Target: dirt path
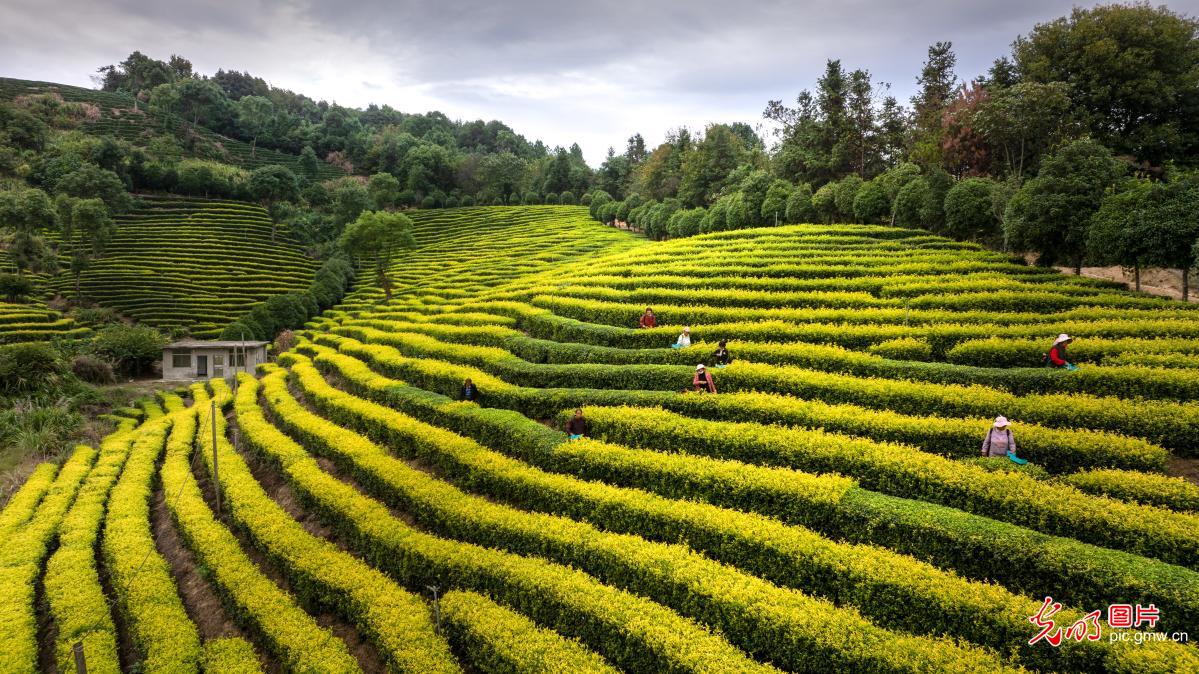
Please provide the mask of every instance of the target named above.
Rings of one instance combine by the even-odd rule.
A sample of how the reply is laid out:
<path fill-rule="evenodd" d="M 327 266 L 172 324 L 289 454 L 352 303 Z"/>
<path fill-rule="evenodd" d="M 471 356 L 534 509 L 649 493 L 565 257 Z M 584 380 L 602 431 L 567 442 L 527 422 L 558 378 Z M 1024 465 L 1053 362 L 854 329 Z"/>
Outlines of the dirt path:
<path fill-rule="evenodd" d="M 1148 294 L 1176 299 L 1181 299 L 1181 273 L 1177 270 L 1155 269 L 1146 269 L 1141 271 L 1141 292 Z M 1083 267 L 1081 276 L 1085 277 L 1127 283 L 1130 290 L 1135 288 L 1133 273 L 1127 273 L 1119 266 L 1110 267 Z M 1199 301 L 1199 286 L 1196 285 L 1198 280 L 1192 275 L 1190 286 L 1190 302 Z M 1073 267 L 1056 267 L 1057 270 L 1068 276 L 1074 276 Z"/>

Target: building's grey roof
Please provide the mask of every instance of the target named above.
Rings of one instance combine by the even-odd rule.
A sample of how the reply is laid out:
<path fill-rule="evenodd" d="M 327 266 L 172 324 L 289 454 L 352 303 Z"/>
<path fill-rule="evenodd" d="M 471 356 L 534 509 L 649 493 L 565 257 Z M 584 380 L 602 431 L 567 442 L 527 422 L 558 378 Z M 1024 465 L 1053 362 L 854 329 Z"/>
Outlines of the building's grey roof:
<path fill-rule="evenodd" d="M 190 339 L 184 339 L 166 345 L 163 349 L 198 349 L 209 348 L 213 349 L 230 348 L 240 348 L 244 347 L 255 348 L 267 345 L 270 342 L 262 341 L 240 341 L 236 340 L 228 341 L 209 341 Z"/>

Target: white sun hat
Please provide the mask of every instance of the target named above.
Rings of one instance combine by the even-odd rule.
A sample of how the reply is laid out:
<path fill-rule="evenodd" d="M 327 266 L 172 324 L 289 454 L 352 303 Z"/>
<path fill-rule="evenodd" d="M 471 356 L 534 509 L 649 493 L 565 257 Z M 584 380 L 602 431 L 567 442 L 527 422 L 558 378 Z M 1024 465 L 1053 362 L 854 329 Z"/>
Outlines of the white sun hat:
<path fill-rule="evenodd" d="M 705 369 L 705 365 L 703 364 L 698 364 L 696 367 L 696 371 Z"/>
<path fill-rule="evenodd" d="M 1055 340 L 1053 344 L 1056 346 L 1058 344 L 1073 339 L 1065 333 L 1061 333 Z"/>
<path fill-rule="evenodd" d="M 1006 417 L 1001 415 L 997 417 L 993 425 L 996 428 L 1003 428 L 1009 426 L 1009 421 Z"/>
<path fill-rule="evenodd" d="M 683 329 L 684 334 L 685 333 L 689 333 L 690 331 L 690 330 L 689 326 L 685 326 Z"/>

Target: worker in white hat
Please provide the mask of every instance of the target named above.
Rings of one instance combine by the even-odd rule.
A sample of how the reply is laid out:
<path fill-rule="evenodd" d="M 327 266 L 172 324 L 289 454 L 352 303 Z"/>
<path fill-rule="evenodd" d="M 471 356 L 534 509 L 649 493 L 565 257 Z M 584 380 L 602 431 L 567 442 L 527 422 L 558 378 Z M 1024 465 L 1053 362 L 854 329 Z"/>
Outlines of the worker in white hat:
<path fill-rule="evenodd" d="M 693 383 L 696 392 L 705 393 L 716 393 L 716 388 L 713 380 L 703 364 L 697 365 Z"/>
<path fill-rule="evenodd" d="M 1053 367 L 1072 371 L 1077 369 L 1077 366 L 1067 360 L 1067 347 L 1074 340 L 1068 335 L 1062 332 L 1055 340 L 1046 358 L 1048 364 Z"/>
<path fill-rule="evenodd" d="M 1011 430 L 1009 420 L 1003 415 L 997 417 L 988 432 L 981 449 L 981 455 L 985 457 L 1007 457 L 1017 464 L 1026 464 L 1027 460 L 1019 458 L 1016 454 L 1017 447 Z"/>

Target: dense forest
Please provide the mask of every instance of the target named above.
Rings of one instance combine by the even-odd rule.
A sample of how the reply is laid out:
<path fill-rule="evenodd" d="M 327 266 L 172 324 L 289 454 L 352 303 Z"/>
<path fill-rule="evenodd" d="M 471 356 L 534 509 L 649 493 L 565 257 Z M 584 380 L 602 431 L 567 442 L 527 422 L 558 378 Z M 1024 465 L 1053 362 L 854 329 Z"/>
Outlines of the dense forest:
<path fill-rule="evenodd" d="M 800 91 L 793 106 L 770 100 L 763 114 L 777 129 L 769 149 L 743 125 L 711 125 L 700 134 L 680 128 L 650 152 L 634 137 L 624 155 L 610 154 L 598 172 L 590 210 L 598 220 L 629 222 L 657 238 L 785 222 L 888 222 L 1038 255 L 1040 263 L 1081 266 L 1085 261 L 1136 268 L 1151 266 L 1189 270 L 1195 263 L 1194 245 L 1199 236 L 1199 191 L 1195 172 L 1199 146 L 1199 22 L 1160 6 L 1116 4 L 1074 10 L 1070 15 L 1039 25 L 1013 41 L 1011 53 L 996 59 L 989 70 L 962 81 L 951 42 L 933 44 L 917 78 L 918 90 L 906 107 L 889 93 L 889 84 L 874 81 L 869 71 L 831 59 L 812 90 Z"/>

